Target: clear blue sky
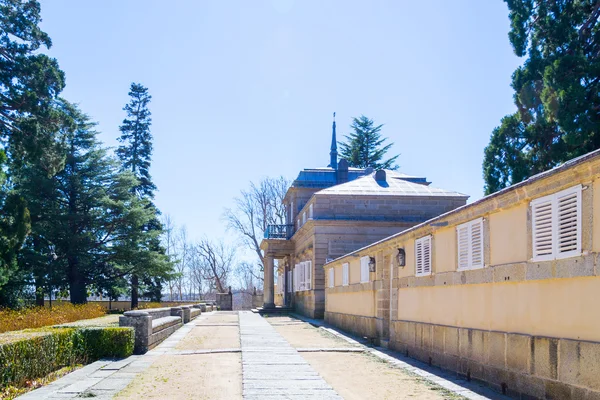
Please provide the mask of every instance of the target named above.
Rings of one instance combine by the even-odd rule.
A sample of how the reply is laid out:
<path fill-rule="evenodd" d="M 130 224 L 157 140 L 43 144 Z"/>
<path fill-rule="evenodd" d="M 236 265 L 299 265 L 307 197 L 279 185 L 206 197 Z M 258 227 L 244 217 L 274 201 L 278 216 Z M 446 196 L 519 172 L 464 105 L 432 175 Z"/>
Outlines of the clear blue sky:
<path fill-rule="evenodd" d="M 416 1 L 310 1 L 290 0 L 256 1 L 42 0 L 42 27 L 54 40 L 50 54 L 57 58 L 68 79 L 63 96 L 81 106 L 99 125 L 103 142 L 115 146 L 130 83 L 136 81 L 148 86 L 152 97 L 154 151 L 152 175 L 159 189 L 155 203 L 178 223 L 187 225 L 191 238 L 224 236 L 221 212 L 248 183 L 265 177 L 283 175 L 293 180 L 302 168 L 328 165 L 332 112 L 337 111 L 338 137 L 348 132 L 351 117 L 363 114 L 385 125 L 382 133 L 395 143 L 391 153 L 400 153 L 401 172 L 426 176 L 436 186 L 469 194 L 472 201 L 482 197 L 482 156 L 491 132 L 503 116 L 514 111 L 510 76 L 521 60 L 513 55 L 507 36 L 509 25 L 507 6 L 500 0 Z"/>

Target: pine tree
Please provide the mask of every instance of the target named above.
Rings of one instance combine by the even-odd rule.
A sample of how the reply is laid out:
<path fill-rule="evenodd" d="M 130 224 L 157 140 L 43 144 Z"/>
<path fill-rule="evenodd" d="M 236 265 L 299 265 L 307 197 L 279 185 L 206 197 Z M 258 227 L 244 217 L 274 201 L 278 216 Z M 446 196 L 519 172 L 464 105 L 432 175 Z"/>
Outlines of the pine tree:
<path fill-rule="evenodd" d="M 354 118 L 350 127 L 354 131 L 345 136 L 348 142 L 344 143 L 340 142 L 340 150 L 341 157 L 346 159 L 350 167 L 364 168 L 371 167 L 375 169 L 396 169 L 399 167 L 394 164 L 399 155 L 397 155 L 382 162 L 384 156 L 394 143 L 384 144 L 387 138 L 381 138 L 381 129 L 383 125 L 374 126 L 374 121 L 362 115 L 358 118 Z"/>
<path fill-rule="evenodd" d="M 123 110 L 127 112 L 127 116 L 120 127 L 121 135 L 118 140 L 121 144 L 118 148 L 116 153 L 122 163 L 123 169 L 129 170 L 135 175 L 139 182 L 135 189 L 140 197 L 152 199 L 156 188 L 152 181 L 149 170 L 151 165 L 151 159 L 153 147 L 152 142 L 152 135 L 150 131 L 151 123 L 151 114 L 148 108 L 151 97 L 148 93 L 148 89 L 140 84 L 132 83 L 129 91 L 130 101 Z"/>
<path fill-rule="evenodd" d="M 32 225 L 32 233 L 21 258 L 22 269 L 30 271 L 33 279 L 44 287 L 68 288 L 73 303 L 84 303 L 89 292 L 103 290 L 107 292 L 116 290 L 115 283 L 133 270 L 138 262 L 144 262 L 153 267 L 165 262 L 158 257 L 140 257 L 138 245 L 152 239 L 143 234 L 143 229 L 154 216 L 145 200 L 139 198 L 134 190 L 138 182 L 131 172 L 121 172 L 117 162 L 109 157 L 96 138 L 95 124 L 74 106 L 62 101 L 61 106 L 64 113 L 71 117 L 72 123 L 65 125 L 62 129 L 64 136 L 65 168 L 54 176 L 49 176 L 38 164 L 31 164 L 15 173 L 15 184 L 18 191 L 27 201 L 28 206 L 37 213 Z M 50 261 L 47 256 L 55 252 L 56 260 Z"/>
<path fill-rule="evenodd" d="M 552 2 L 537 0 L 505 0 L 508 6 L 511 23 L 509 40 L 517 57 L 525 57 L 523 64 L 517 68 L 512 77 L 512 84 L 517 112 L 503 118 L 499 127 L 494 130 L 484 154 L 483 171 L 485 183 L 485 193 L 489 194 L 551 168 L 572 158 L 600 148 L 600 77 L 600 6 L 596 0 L 557 0 Z"/>
<path fill-rule="evenodd" d="M 130 101 L 123 109 L 128 114 L 120 127 L 121 135 L 119 139 L 120 145 L 117 150 L 117 155 L 121 162 L 123 170 L 131 171 L 139 181 L 134 190 L 139 198 L 149 201 L 148 211 L 155 215 L 143 229 L 147 238 L 152 237 L 153 239 L 144 244 L 138 244 L 140 256 L 165 255 L 164 250 L 160 244 L 159 236 L 162 231 L 162 226 L 159 220 L 160 211 L 151 203 L 156 187 L 152 181 L 150 171 L 152 153 L 151 114 L 148 108 L 151 98 L 147 88 L 140 84 L 132 83 L 129 91 Z M 163 276 L 155 276 L 147 264 L 138 262 L 131 276 L 131 308 L 137 308 L 140 289 L 140 277 L 146 293 L 151 293 L 153 298 L 159 298 Z M 157 268 L 163 273 L 167 271 Z"/>

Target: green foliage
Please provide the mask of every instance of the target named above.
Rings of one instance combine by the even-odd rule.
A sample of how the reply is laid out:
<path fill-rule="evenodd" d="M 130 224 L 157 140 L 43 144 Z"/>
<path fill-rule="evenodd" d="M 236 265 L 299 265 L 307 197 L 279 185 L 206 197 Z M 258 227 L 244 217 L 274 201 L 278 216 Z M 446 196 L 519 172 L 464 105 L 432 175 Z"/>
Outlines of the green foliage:
<path fill-rule="evenodd" d="M 345 144 L 340 142 L 341 153 L 341 157 L 346 159 L 351 167 L 365 168 L 370 167 L 377 169 L 396 169 L 399 167 L 395 163 L 398 155 L 384 161 L 383 158 L 394 143 L 384 144 L 387 138 L 381 138 L 381 129 L 383 125 L 375 126 L 373 120 L 362 115 L 358 118 L 354 118 L 350 127 L 354 131 L 344 137 L 348 140 Z"/>
<path fill-rule="evenodd" d="M 16 341 L 0 344 L 0 387 L 11 385 L 18 386 L 24 385 L 26 381 L 42 377 L 65 366 L 73 365 L 78 363 L 89 362 L 106 357 L 127 357 L 133 353 L 134 339 L 134 333 L 132 328 L 118 327 L 120 328 L 86 328 L 82 329 L 60 328 L 24 331 L 25 333 L 30 332 L 33 336 Z"/>
<path fill-rule="evenodd" d="M 511 23 L 509 38 L 516 55 L 527 59 L 513 74 L 512 84 L 517 112 L 502 119 L 500 126 L 493 131 L 489 144 L 486 148 L 483 169 L 486 194 L 492 193 L 575 157 L 600 148 L 600 34 L 600 4 L 593 0 L 559 0 L 551 2 L 537 0 L 505 0 L 508 6 Z"/>

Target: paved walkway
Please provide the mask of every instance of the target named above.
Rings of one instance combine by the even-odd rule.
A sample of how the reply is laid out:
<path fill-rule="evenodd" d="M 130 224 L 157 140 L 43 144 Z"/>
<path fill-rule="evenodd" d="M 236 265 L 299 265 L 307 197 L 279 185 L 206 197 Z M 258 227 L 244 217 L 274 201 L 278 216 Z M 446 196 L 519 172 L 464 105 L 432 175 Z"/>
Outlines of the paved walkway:
<path fill-rule="evenodd" d="M 308 398 L 329 399 L 342 399 L 337 394 L 292 346 L 260 315 L 246 311 L 239 314 L 242 356 L 243 382 L 243 399 L 304 399 Z"/>
<path fill-rule="evenodd" d="M 369 347 L 338 330 L 333 330 L 321 321 L 289 317 L 264 318 L 251 312 L 208 312 L 186 324 L 154 349 L 142 356 L 132 356 L 122 360 L 101 360 L 84 367 L 46 386 L 23 395 L 20 399 L 48 399 L 92 397 L 98 400 L 169 399 L 266 399 L 344 399 L 349 400 L 410 398 L 429 399 L 466 398 L 474 400 L 505 398 L 475 385 L 452 378 L 449 374 L 386 350 Z"/>

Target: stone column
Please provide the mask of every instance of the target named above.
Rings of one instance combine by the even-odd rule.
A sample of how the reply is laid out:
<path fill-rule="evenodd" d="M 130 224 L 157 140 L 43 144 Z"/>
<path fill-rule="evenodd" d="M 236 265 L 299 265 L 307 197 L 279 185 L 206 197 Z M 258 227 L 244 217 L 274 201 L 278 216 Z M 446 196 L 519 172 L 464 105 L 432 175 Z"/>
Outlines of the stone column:
<path fill-rule="evenodd" d="M 264 258 L 264 296 L 264 303 L 263 308 L 275 308 L 274 299 L 274 259 L 272 255 L 266 254 Z"/>

